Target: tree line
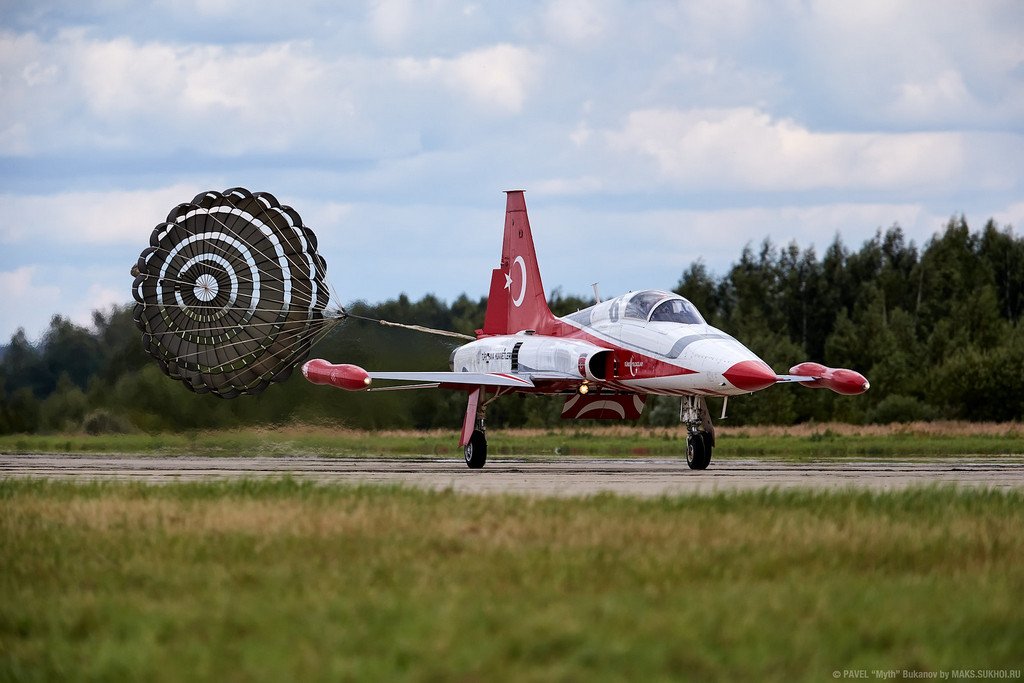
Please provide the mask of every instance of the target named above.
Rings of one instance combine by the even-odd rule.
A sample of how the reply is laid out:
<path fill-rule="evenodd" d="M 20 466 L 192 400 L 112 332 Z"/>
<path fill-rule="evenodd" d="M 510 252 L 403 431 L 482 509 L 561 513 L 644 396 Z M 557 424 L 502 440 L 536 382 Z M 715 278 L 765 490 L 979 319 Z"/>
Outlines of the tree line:
<path fill-rule="evenodd" d="M 943 419 L 1020 420 L 1024 414 L 1024 239 L 991 220 L 979 231 L 972 231 L 963 216 L 953 218 L 920 249 L 895 224 L 852 251 L 837 236 L 821 255 L 794 242 L 780 248 L 767 239 L 758 245 L 748 244 L 725 273 L 715 276 L 700 259 L 685 267 L 675 290 L 692 301 L 710 323 L 737 337 L 781 373 L 804 359 L 862 371 L 873 384 L 868 394 L 852 398 L 785 384 L 729 403 L 729 419 L 736 424 L 840 420 L 856 423 Z M 91 329 L 55 315 L 39 344 L 32 344 L 20 329 L 2 349 L 0 360 L 0 433 L 84 430 L 88 432 L 211 428 L 302 421 L 371 429 L 458 427 L 464 411 L 465 394 L 428 390 L 358 395 L 315 386 L 296 377 L 257 396 L 226 400 L 194 394 L 165 376 L 143 350 L 130 305 L 94 312 Z M 316 346 L 312 355 L 372 368 L 417 370 L 444 369 L 457 341 L 348 319 Z M 471 334 L 482 325 L 487 298 L 458 297 L 450 305 L 430 294 L 415 302 L 404 295 L 381 303 L 354 302 L 348 309 L 362 316 L 410 323 Z M 493 426 L 551 426 L 559 423 L 560 397 L 511 396 L 497 401 L 487 413 Z M 650 398 L 641 423 L 667 425 L 678 420 L 678 399 Z M 557 316 L 591 305 L 591 300 L 554 291 L 548 303 Z"/>

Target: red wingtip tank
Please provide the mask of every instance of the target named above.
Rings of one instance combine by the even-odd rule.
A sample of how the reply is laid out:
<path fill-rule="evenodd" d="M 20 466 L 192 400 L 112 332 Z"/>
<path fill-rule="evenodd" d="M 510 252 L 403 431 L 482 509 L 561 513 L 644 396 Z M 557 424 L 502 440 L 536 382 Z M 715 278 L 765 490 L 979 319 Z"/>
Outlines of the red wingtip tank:
<path fill-rule="evenodd" d="M 827 388 L 839 394 L 846 395 L 857 395 L 866 392 L 870 387 L 868 380 L 861 374 L 853 370 L 841 368 L 830 368 L 819 363 L 809 362 L 803 362 L 791 368 L 790 373 L 797 376 L 813 377 L 813 380 L 801 383 L 811 388 Z"/>
<path fill-rule="evenodd" d="M 358 366 L 349 364 L 332 364 L 322 359 L 314 359 L 305 363 L 302 367 L 302 374 L 310 382 L 316 384 L 324 384 L 350 391 L 359 391 L 367 389 L 371 383 L 371 379 L 366 370 Z"/>

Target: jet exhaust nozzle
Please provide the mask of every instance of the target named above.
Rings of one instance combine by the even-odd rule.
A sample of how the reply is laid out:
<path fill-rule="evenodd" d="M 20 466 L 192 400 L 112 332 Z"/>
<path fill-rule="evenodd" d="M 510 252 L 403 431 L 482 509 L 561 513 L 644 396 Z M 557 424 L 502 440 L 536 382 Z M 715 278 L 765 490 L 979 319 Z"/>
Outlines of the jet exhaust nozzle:
<path fill-rule="evenodd" d="M 322 359 L 313 359 L 305 363 L 302 367 L 302 374 L 310 383 L 328 385 L 350 391 L 359 391 L 367 389 L 370 385 L 372 380 L 366 370 L 358 366 L 350 364 L 332 364 Z"/>
<path fill-rule="evenodd" d="M 866 392 L 870 387 L 868 380 L 861 374 L 853 370 L 842 368 L 830 368 L 819 363 L 809 362 L 803 362 L 791 368 L 789 372 L 793 375 L 810 377 L 810 380 L 802 382 L 805 386 L 812 388 L 827 388 L 838 394 L 847 395 L 857 395 Z"/>

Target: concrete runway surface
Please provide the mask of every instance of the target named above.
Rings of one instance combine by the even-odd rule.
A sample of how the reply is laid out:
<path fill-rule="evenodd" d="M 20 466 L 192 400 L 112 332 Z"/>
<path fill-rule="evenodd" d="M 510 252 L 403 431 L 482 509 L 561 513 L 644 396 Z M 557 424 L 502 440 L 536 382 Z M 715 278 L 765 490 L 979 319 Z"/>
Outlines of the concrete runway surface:
<path fill-rule="evenodd" d="M 930 485 L 1024 489 L 1024 456 L 973 456 L 910 460 L 850 459 L 804 462 L 721 458 L 704 472 L 690 471 L 683 459 L 608 459 L 568 457 L 518 459 L 494 458 L 481 470 L 469 470 L 461 459 L 440 459 L 426 456 L 338 458 L 303 456 L 271 457 L 221 457 L 124 455 L 0 454 L 0 478 L 23 477 L 85 480 L 128 480 L 158 483 L 164 482 L 292 476 L 296 479 L 330 483 L 393 484 L 480 494 L 510 493 L 549 496 L 582 496 L 605 492 L 627 495 L 649 496 L 763 489 L 839 489 L 848 488 L 887 490 Z"/>

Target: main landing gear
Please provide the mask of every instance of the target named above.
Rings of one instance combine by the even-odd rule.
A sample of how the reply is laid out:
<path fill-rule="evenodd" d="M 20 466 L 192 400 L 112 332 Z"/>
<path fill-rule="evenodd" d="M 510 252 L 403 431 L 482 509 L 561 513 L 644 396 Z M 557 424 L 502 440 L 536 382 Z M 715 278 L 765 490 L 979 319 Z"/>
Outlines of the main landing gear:
<path fill-rule="evenodd" d="M 709 466 L 715 444 L 715 431 L 705 399 L 700 396 L 684 396 L 681 402 L 680 421 L 686 425 L 688 433 L 686 455 L 688 467 L 694 470 L 704 470 Z"/>
<path fill-rule="evenodd" d="M 463 425 L 464 456 L 467 466 L 472 469 L 480 469 L 485 465 L 487 456 L 486 425 L 485 421 L 487 400 L 482 387 L 469 392 L 467 409 Z"/>
<path fill-rule="evenodd" d="M 474 469 L 482 468 L 486 462 L 487 448 L 487 443 L 485 433 L 483 429 L 475 429 L 464 449 L 466 463 L 469 468 Z"/>

